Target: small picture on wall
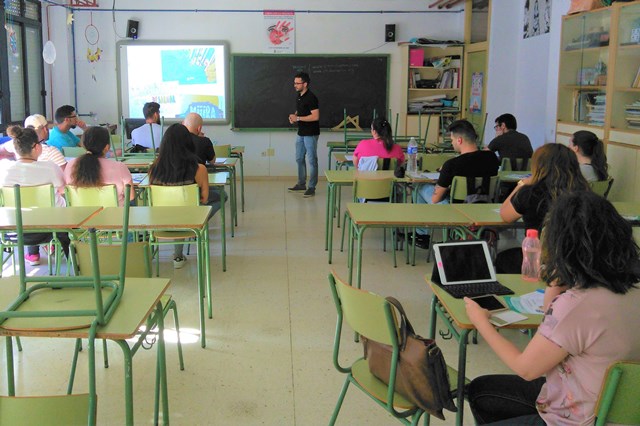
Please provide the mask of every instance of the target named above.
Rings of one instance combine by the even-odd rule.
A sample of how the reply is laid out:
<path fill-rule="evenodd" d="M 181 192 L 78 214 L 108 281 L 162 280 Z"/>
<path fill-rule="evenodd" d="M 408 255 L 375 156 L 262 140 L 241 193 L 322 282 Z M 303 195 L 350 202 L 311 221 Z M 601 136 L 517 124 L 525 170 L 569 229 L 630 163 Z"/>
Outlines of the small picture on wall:
<path fill-rule="evenodd" d="M 525 0 L 524 13 L 523 38 L 530 38 L 542 34 L 549 33 L 550 27 L 551 4 L 552 0 Z"/>

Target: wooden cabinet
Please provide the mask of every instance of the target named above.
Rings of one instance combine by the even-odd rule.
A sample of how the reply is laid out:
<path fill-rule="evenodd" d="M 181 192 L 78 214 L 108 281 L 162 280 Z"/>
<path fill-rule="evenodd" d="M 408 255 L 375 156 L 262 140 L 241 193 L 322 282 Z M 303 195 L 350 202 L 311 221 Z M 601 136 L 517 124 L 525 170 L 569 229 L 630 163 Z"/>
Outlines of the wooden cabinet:
<path fill-rule="evenodd" d="M 460 113 L 462 78 L 463 72 L 462 63 L 464 51 L 463 46 L 402 44 L 402 74 L 407 90 L 403 90 L 402 105 L 403 110 L 399 114 L 398 136 L 418 136 L 424 141 L 426 135 L 427 144 L 435 144 L 440 142 L 442 133 L 441 129 L 446 127 L 451 120 L 459 117 Z"/>
<path fill-rule="evenodd" d="M 573 132 L 580 130 L 592 131 L 605 142 L 610 171 L 615 180 L 609 198 L 613 200 L 628 201 L 640 201 L 640 137 L 640 1 L 616 3 L 612 6 L 563 18 L 560 58 L 557 123 L 556 130 L 557 142 L 568 143 Z"/>

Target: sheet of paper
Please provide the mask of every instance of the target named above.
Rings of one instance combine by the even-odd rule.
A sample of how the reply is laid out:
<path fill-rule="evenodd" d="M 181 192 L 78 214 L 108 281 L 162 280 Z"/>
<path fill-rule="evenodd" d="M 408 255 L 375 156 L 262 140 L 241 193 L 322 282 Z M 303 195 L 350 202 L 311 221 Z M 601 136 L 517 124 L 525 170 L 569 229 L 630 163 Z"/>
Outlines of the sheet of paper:
<path fill-rule="evenodd" d="M 215 159 L 215 163 L 222 164 L 226 163 L 227 159 L 226 157 L 218 157 Z"/>
<path fill-rule="evenodd" d="M 348 161 L 353 161 L 354 156 L 352 155 L 345 155 L 345 160 Z"/>
<path fill-rule="evenodd" d="M 424 172 L 420 175 L 424 178 L 430 179 L 433 180 L 438 180 L 440 175 L 440 173 L 438 172 Z"/>
<path fill-rule="evenodd" d="M 517 312 L 531 314 L 543 314 L 544 289 L 539 289 L 534 292 L 528 293 L 519 297 L 505 296 L 505 299 L 509 307 L 513 310 Z"/>
<path fill-rule="evenodd" d="M 491 323 L 499 327 L 525 320 L 527 317 L 514 311 L 508 310 L 507 311 L 503 311 L 492 314 L 489 320 Z"/>

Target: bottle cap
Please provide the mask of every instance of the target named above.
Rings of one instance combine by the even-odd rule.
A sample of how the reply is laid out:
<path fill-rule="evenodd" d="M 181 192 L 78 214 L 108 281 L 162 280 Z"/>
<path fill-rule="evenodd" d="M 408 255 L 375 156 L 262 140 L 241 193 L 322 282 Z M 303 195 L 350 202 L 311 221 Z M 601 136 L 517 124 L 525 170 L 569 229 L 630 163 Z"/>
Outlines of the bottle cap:
<path fill-rule="evenodd" d="M 526 232 L 526 237 L 529 238 L 538 238 L 538 230 L 536 229 L 527 229 Z"/>

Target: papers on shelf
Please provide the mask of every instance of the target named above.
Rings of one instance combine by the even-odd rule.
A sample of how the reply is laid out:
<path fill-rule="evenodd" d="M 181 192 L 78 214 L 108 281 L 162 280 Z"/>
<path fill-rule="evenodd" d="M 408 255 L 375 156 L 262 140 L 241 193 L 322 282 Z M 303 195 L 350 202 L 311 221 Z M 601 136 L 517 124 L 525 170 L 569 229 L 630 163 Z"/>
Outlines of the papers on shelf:
<path fill-rule="evenodd" d="M 520 296 L 505 296 L 505 300 L 509 308 L 517 312 L 531 314 L 543 314 L 544 291 L 543 289 L 539 289 L 533 292 Z"/>

